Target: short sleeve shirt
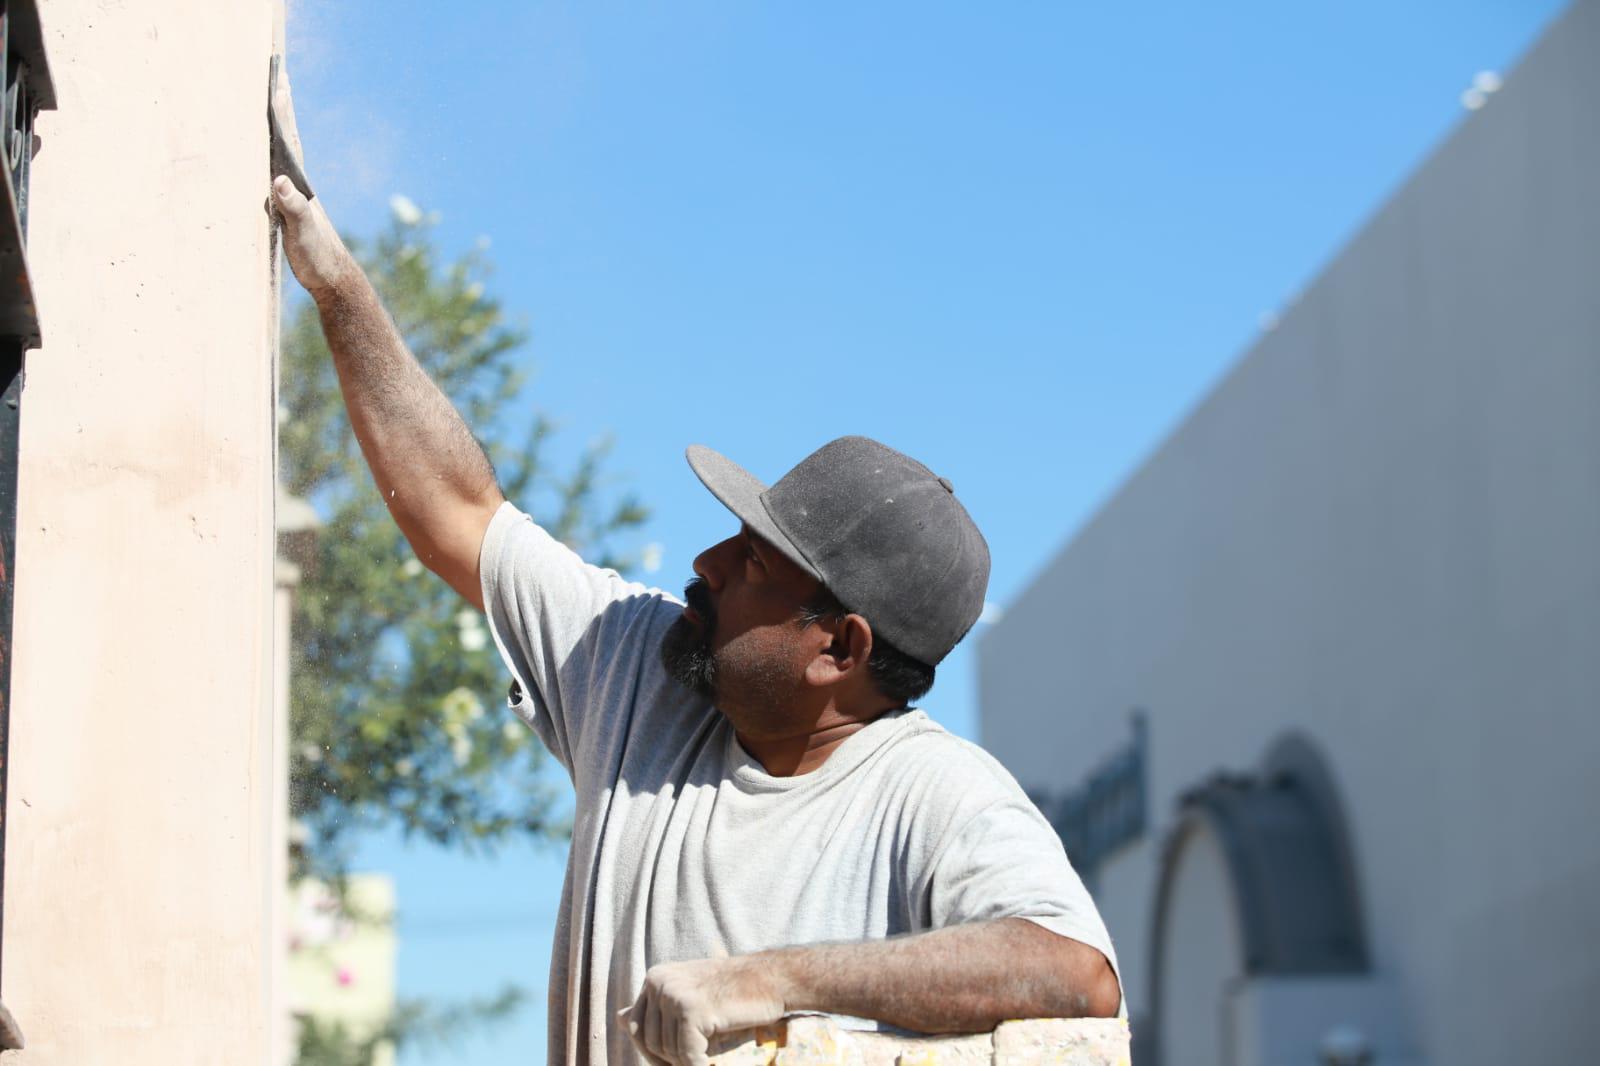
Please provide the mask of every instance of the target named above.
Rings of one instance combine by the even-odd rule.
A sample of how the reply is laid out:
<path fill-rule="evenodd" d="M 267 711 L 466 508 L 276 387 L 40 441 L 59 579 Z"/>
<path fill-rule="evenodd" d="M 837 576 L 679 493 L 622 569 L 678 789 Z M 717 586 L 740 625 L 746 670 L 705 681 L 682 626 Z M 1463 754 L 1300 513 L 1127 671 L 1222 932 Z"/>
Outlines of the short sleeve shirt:
<path fill-rule="evenodd" d="M 486 610 L 497 647 L 513 675 L 512 708 L 540 737 L 571 777 L 576 791 L 575 820 L 551 967 L 548 1061 L 582 1064 L 639 1062 L 630 1041 L 612 1016 L 635 999 L 651 965 L 794 945 L 875 939 L 980 920 L 1021 917 L 1115 957 L 1103 923 L 1054 832 L 1008 773 L 982 749 L 948 733 L 919 710 L 891 711 L 847 738 L 820 767 L 802 776 L 774 777 L 742 749 L 728 721 L 708 702 L 670 679 L 659 659 L 662 636 L 683 609 L 678 599 L 586 564 L 508 502 L 494 515 L 481 549 L 480 568 Z"/>

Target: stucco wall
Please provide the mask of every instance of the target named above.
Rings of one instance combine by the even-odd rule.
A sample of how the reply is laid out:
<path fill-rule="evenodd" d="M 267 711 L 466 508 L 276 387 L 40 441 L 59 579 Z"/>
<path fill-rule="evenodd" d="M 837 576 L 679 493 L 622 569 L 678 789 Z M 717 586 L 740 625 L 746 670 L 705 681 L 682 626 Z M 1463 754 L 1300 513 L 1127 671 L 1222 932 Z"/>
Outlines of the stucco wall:
<path fill-rule="evenodd" d="M 1377 969 L 1394 979 L 1429 1062 L 1584 1061 L 1598 1041 L 1600 840 L 1593 821 L 1600 794 L 1592 753 L 1600 749 L 1600 150 L 1600 3 L 1583 0 L 1553 26 L 1482 111 L 1470 115 L 1288 311 L 983 638 L 980 652 L 983 741 L 1030 787 L 1068 788 L 1125 739 L 1130 706 L 1149 711 L 1152 834 L 1112 859 L 1100 875 L 1101 900 L 1129 978 L 1130 1008 L 1143 1010 L 1157 853 L 1178 794 L 1217 768 L 1250 768 L 1282 730 L 1302 729 L 1327 752 L 1348 809 Z"/>
<path fill-rule="evenodd" d="M 2 990 L 30 1045 L 6 1060 L 37 1064 L 250 1063 L 267 1056 L 273 804 L 271 682 L 275 286 L 263 203 L 267 190 L 266 71 L 280 19 L 276 0 L 41 0 L 60 107 L 38 122 L 44 145 L 34 168 L 30 248 L 46 346 L 29 357 L 23 410 Z"/>

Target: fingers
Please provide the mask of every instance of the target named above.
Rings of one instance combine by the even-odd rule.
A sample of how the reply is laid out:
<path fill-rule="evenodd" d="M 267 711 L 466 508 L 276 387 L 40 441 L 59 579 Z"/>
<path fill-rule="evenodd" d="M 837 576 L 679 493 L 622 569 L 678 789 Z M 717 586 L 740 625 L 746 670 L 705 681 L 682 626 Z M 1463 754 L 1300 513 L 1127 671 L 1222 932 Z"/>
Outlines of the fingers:
<path fill-rule="evenodd" d="M 677 1011 L 660 1011 L 661 1019 L 657 1046 L 662 1055 L 679 1064 L 683 1062 L 679 1045 L 680 1028 L 683 1020 Z"/>
<path fill-rule="evenodd" d="M 274 86 L 275 98 L 280 105 L 292 105 L 292 98 L 289 73 L 287 63 L 279 61 L 277 72 L 277 79 Z"/>
<path fill-rule="evenodd" d="M 311 202 L 296 189 L 292 181 L 286 176 L 280 175 L 273 180 L 274 199 L 281 212 L 286 216 L 298 222 L 305 217 Z"/>
<path fill-rule="evenodd" d="M 643 1024 L 643 1033 L 644 1041 L 648 1049 L 659 1056 L 665 1057 L 667 1047 L 663 1041 L 663 1008 L 659 996 L 650 996 L 646 1003 L 646 1012 Z"/>
<path fill-rule="evenodd" d="M 734 960 L 698 960 L 659 965 L 651 968 L 634 1003 L 616 1014 L 618 1023 L 625 1025 L 638 1051 L 652 1063 L 669 1063 L 675 1066 L 710 1066 L 709 1044 L 713 1035 L 724 1028 L 745 1029 L 781 1018 L 784 1004 L 759 988 L 744 988 L 739 980 L 744 971 Z"/>
<path fill-rule="evenodd" d="M 680 1066 L 710 1066 L 708 1034 L 695 1025 L 686 1021 L 678 1027 L 673 1047 L 676 1059 Z"/>
<path fill-rule="evenodd" d="M 617 1012 L 616 1019 L 627 1031 L 636 1050 L 652 1066 L 672 1066 L 667 1061 L 656 1054 L 647 1046 L 643 1038 L 643 1027 L 638 1019 L 644 1014 L 643 995 L 641 1000 L 629 1007 L 623 1008 Z"/>
<path fill-rule="evenodd" d="M 292 97 L 290 79 L 287 62 L 280 62 L 274 92 L 274 101 L 276 105 L 282 134 L 285 141 L 298 158 L 303 154 Z"/>

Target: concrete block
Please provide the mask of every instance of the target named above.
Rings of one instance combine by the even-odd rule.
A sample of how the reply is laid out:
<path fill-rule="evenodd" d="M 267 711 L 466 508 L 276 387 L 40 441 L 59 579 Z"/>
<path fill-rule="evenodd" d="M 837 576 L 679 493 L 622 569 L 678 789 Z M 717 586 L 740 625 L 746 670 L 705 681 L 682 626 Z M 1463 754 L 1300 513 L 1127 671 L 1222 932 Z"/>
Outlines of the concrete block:
<path fill-rule="evenodd" d="M 825 1016 L 796 1016 L 774 1026 L 732 1034 L 719 1040 L 712 1048 L 713 1066 L 1130 1066 L 1130 1033 L 1126 1022 L 1118 1019 L 1033 1020 L 1004 1023 L 992 1033 L 957 1036 L 927 1036 L 846 1030 Z"/>
<path fill-rule="evenodd" d="M 993 1063 L 1012 1066 L 1130 1066 L 1130 1032 L 1127 1022 L 1121 1019 L 1094 1019 L 1060 1020 L 1044 1019 L 1007 1022 L 998 1027 L 993 1034 Z"/>

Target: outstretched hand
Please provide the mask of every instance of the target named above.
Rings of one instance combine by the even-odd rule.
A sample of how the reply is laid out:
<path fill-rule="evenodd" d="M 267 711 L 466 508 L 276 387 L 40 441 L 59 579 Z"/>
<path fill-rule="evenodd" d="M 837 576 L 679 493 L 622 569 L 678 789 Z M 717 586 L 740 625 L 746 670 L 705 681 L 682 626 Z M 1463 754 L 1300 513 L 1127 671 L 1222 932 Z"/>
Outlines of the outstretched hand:
<path fill-rule="evenodd" d="M 617 1021 L 627 1029 L 637 1049 L 650 1063 L 677 1066 L 707 1066 L 710 1042 L 713 1035 L 769 1024 L 779 1020 L 786 1012 L 780 982 L 773 968 L 760 955 L 660 964 L 648 970 L 641 993 L 633 1005 L 618 1012 Z"/>
<path fill-rule="evenodd" d="M 285 252 L 294 275 L 314 298 L 333 290 L 339 281 L 353 269 L 352 258 L 320 203 L 322 199 L 307 200 L 294 186 L 288 177 L 280 176 L 273 181 L 273 203 L 283 222 Z"/>
<path fill-rule="evenodd" d="M 315 297 L 332 290 L 354 267 L 353 261 L 322 205 L 321 198 L 307 199 L 286 176 L 279 175 L 273 179 L 269 210 L 282 220 L 284 231 L 284 247 L 291 269 L 302 285 Z M 274 89 L 274 102 L 285 147 L 303 164 L 303 154 L 294 111 L 287 70 L 280 68 Z"/>

